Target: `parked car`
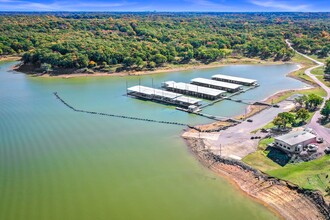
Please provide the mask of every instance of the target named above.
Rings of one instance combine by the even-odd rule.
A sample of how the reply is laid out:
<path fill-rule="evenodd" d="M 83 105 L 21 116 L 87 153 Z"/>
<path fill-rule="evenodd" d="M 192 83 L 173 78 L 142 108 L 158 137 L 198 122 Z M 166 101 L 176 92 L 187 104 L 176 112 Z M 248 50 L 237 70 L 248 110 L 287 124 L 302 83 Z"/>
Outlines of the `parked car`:
<path fill-rule="evenodd" d="M 253 122 L 253 120 L 251 119 L 247 119 L 247 122 Z"/>
<path fill-rule="evenodd" d="M 263 128 L 261 130 L 262 133 L 268 133 L 267 129 Z"/>
<path fill-rule="evenodd" d="M 318 146 L 314 144 L 311 144 L 307 145 L 307 151 L 310 152 L 316 152 L 318 150 Z"/>
<path fill-rule="evenodd" d="M 324 151 L 326 154 L 330 154 L 330 147 L 326 147 Z"/>
<path fill-rule="evenodd" d="M 317 143 L 323 143 L 323 141 L 324 141 L 322 137 L 319 137 L 316 139 Z"/>
<path fill-rule="evenodd" d="M 273 107 L 277 108 L 281 107 L 277 104 L 274 104 Z"/>

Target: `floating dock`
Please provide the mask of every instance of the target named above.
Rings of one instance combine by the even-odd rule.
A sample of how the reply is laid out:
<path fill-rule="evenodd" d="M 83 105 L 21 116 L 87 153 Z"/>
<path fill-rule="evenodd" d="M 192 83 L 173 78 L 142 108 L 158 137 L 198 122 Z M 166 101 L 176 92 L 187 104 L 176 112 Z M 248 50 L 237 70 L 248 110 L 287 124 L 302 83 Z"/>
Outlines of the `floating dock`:
<path fill-rule="evenodd" d="M 191 80 L 191 84 L 215 89 L 222 90 L 229 92 L 236 92 L 244 88 L 243 87 L 242 85 L 241 85 L 230 83 L 213 80 L 202 78 L 196 78 Z"/>
<path fill-rule="evenodd" d="M 197 97 L 205 99 L 214 100 L 223 97 L 226 92 L 226 91 L 214 89 L 196 85 L 184 83 L 179 83 L 172 81 L 169 81 L 162 83 L 162 87 L 166 89 L 167 90 Z"/>
<path fill-rule="evenodd" d="M 212 78 L 213 80 L 225 82 L 237 84 L 248 86 L 252 86 L 257 85 L 257 80 L 245 78 L 238 77 L 226 75 L 220 74 L 219 74 L 212 76 Z"/>
<path fill-rule="evenodd" d="M 149 100 L 165 103 L 192 109 L 197 109 L 198 106 L 200 106 L 202 101 L 200 99 L 184 96 L 181 94 L 152 88 L 138 85 L 139 86 L 134 86 L 127 89 L 127 94 L 136 97 Z"/>

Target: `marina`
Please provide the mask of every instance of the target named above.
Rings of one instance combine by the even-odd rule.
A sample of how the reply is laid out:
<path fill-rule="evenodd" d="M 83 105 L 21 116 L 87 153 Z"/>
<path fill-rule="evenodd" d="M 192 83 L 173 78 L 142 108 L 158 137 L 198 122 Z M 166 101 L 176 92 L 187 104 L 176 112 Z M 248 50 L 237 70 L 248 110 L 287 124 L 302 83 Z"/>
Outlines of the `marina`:
<path fill-rule="evenodd" d="M 224 90 L 228 92 L 236 92 L 244 88 L 242 87 L 244 86 L 240 85 L 231 83 L 217 81 L 204 78 L 195 78 L 191 80 L 191 83 L 195 85 L 211 88 L 220 90 Z"/>
<path fill-rule="evenodd" d="M 209 88 L 195 85 L 186 83 L 179 83 L 172 81 L 167 81 L 162 84 L 163 89 L 164 88 L 170 91 L 177 92 L 183 94 L 194 96 L 205 99 L 213 100 L 218 99 L 224 96 L 226 92 L 226 91 Z"/>
<path fill-rule="evenodd" d="M 218 75 L 213 75 L 212 78 L 213 80 L 225 82 L 237 84 L 248 86 L 252 86 L 257 85 L 257 80 L 245 78 L 232 76 L 220 74 L 216 74 Z"/>
<path fill-rule="evenodd" d="M 141 86 L 139 81 L 139 85 L 127 88 L 127 95 L 139 98 L 162 103 L 176 105 L 176 109 L 192 113 L 196 113 L 209 106 L 221 101 L 226 100 L 252 105 L 258 102 L 249 102 L 239 99 L 233 99 L 232 97 L 246 92 L 259 86 L 256 80 L 238 77 L 233 77 L 245 84 L 249 84 L 251 86 L 243 86 L 243 85 L 202 78 L 196 78 L 192 79 L 190 85 L 189 83 L 170 81 L 165 81 L 160 84 L 163 89 L 155 89 L 153 85 L 152 87 Z M 210 102 L 203 102 L 198 98 L 210 100 Z M 214 116 L 213 116 L 210 118 L 219 118 Z M 197 98 L 190 97 L 192 96 L 197 97 Z M 217 75 L 213 75 L 214 78 Z"/>
<path fill-rule="evenodd" d="M 171 104 L 184 107 L 195 106 L 200 106 L 202 100 L 186 96 L 183 96 L 182 94 L 171 92 L 166 91 L 138 85 L 139 86 L 134 86 L 127 89 L 127 95 L 128 95 L 149 100 L 156 101 L 164 103 Z"/>

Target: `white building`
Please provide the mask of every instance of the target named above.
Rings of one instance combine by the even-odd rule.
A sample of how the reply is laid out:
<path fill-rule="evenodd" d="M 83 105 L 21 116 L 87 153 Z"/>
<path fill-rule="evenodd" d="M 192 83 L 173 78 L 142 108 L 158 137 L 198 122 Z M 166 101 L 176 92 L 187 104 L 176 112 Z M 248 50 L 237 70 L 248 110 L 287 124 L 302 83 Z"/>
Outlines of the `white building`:
<path fill-rule="evenodd" d="M 274 146 L 286 152 L 293 153 L 298 153 L 302 151 L 305 146 L 312 143 L 316 143 L 316 136 L 313 134 L 307 131 L 295 131 L 297 132 L 292 132 L 275 138 Z"/>
<path fill-rule="evenodd" d="M 202 100 L 190 97 L 184 96 L 182 94 L 161 90 L 152 88 L 138 85 L 139 86 L 134 86 L 127 89 L 127 94 L 131 96 L 133 96 L 144 99 L 151 100 L 164 103 L 172 104 L 184 107 L 186 107 L 186 108 L 191 105 L 200 106 L 202 101 Z"/>
<path fill-rule="evenodd" d="M 162 87 L 170 91 L 177 92 L 183 94 L 199 97 L 201 98 L 213 100 L 221 98 L 226 92 L 226 91 L 214 89 L 196 85 L 184 83 L 179 82 L 179 83 L 172 81 L 169 81 L 162 83 Z"/>
<path fill-rule="evenodd" d="M 219 74 L 212 76 L 213 81 L 214 80 L 226 82 L 231 83 L 244 85 L 248 86 L 252 86 L 257 84 L 257 80 L 245 78 L 232 76 L 220 74 Z"/>
<path fill-rule="evenodd" d="M 222 90 L 230 92 L 236 92 L 244 88 L 243 87 L 242 85 L 241 85 L 230 83 L 213 80 L 202 78 L 196 78 L 191 80 L 191 84 L 215 89 Z"/>

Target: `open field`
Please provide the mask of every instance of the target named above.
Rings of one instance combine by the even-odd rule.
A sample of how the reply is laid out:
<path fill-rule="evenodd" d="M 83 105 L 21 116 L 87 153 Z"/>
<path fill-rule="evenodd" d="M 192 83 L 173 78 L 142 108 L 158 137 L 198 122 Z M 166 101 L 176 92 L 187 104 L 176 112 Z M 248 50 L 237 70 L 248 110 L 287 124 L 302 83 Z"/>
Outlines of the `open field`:
<path fill-rule="evenodd" d="M 330 81 L 328 81 L 324 79 L 324 67 L 321 67 L 317 68 L 311 71 L 311 73 L 315 75 L 320 81 L 329 87 L 330 87 Z"/>
<path fill-rule="evenodd" d="M 271 175 L 294 183 L 304 188 L 309 189 L 316 189 L 320 191 L 325 194 L 326 187 L 330 187 L 330 154 L 319 159 L 313 160 L 314 161 L 305 162 L 297 164 L 289 164 L 284 167 L 278 169 L 267 171 Z"/>

